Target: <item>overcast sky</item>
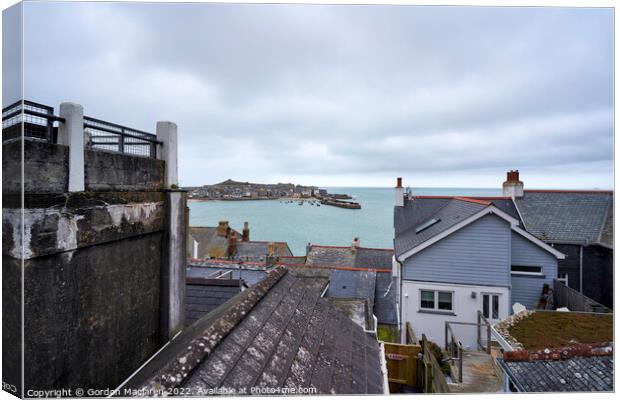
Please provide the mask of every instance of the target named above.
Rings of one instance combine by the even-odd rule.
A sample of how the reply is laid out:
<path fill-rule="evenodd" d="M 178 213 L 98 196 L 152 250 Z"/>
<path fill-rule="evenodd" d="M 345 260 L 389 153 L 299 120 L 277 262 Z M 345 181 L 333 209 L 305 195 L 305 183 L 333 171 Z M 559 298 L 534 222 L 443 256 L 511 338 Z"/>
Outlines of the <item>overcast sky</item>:
<path fill-rule="evenodd" d="M 526 188 L 611 188 L 613 184 L 613 15 L 611 9 L 494 8 L 387 6 L 231 5 L 198 4 L 26 3 L 24 11 L 24 97 L 53 106 L 68 100 L 82 104 L 87 115 L 154 132 L 156 120 L 172 120 L 178 124 L 181 185 L 211 184 L 228 178 L 261 182 L 281 181 L 329 186 L 394 186 L 395 176 L 403 176 L 408 186 L 500 187 L 508 169 L 519 169 Z M 5 90 L 4 104 L 14 99 Z"/>

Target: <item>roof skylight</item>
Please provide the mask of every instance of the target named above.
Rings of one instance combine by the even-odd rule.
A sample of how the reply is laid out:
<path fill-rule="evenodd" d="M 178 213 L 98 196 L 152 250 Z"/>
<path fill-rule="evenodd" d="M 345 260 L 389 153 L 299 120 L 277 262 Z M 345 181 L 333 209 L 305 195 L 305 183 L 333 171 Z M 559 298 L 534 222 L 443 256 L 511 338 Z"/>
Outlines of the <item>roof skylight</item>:
<path fill-rule="evenodd" d="M 437 218 L 433 218 L 421 224 L 416 227 L 416 234 L 417 234 L 423 231 L 437 223 L 441 220 Z"/>

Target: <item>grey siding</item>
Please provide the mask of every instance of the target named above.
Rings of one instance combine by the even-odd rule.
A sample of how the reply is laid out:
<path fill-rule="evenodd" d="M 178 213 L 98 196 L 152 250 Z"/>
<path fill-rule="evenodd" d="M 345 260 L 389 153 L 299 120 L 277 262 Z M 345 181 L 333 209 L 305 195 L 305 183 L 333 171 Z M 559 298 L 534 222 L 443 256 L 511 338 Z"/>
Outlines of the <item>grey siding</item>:
<path fill-rule="evenodd" d="M 403 278 L 407 280 L 416 280 L 450 283 L 503 286 L 510 286 L 509 268 L 510 262 L 510 241 L 511 233 L 509 224 L 496 215 L 487 215 L 421 251 L 405 261 L 403 267 Z"/>
<path fill-rule="evenodd" d="M 553 288 L 553 280 L 557 275 L 557 260 L 552 254 L 526 239 L 517 233 L 512 232 L 511 249 L 511 265 L 542 266 L 543 277 L 533 276 L 511 275 L 512 288 L 511 293 L 511 304 L 518 302 L 522 304 L 529 309 L 535 308 L 542 292 L 542 287 L 546 283 Z"/>

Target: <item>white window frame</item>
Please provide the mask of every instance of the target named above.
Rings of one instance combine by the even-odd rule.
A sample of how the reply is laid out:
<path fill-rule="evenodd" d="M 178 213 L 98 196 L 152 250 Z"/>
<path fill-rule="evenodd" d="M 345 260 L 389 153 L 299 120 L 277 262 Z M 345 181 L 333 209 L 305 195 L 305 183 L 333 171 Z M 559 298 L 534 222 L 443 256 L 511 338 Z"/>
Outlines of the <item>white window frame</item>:
<path fill-rule="evenodd" d="M 482 311 L 483 317 L 485 312 L 484 307 L 484 296 L 489 296 L 489 309 L 486 311 L 489 311 L 489 316 L 484 318 L 486 318 L 490 320 L 497 320 L 501 319 L 501 303 L 502 295 L 501 293 L 493 292 L 482 292 Z M 497 318 L 493 318 L 493 312 L 492 314 L 493 308 L 493 296 L 497 296 L 498 302 L 497 314 L 498 316 Z"/>
<path fill-rule="evenodd" d="M 511 275 L 515 275 L 534 276 L 544 276 L 543 272 L 543 268 L 542 266 L 518 265 L 511 265 Z M 517 271 L 513 271 L 512 268 L 514 267 L 525 267 L 540 268 L 540 272 L 535 272 Z"/>
<path fill-rule="evenodd" d="M 448 290 L 432 289 L 420 288 L 419 291 L 419 304 L 418 302 L 419 311 L 426 312 L 440 313 L 444 313 L 453 314 L 455 311 L 454 305 L 455 297 L 455 292 Z M 424 291 L 429 292 L 433 292 L 434 296 L 434 307 L 432 308 L 422 307 L 422 292 Z M 451 296 L 450 309 L 439 309 L 439 292 L 444 293 L 450 293 Z"/>

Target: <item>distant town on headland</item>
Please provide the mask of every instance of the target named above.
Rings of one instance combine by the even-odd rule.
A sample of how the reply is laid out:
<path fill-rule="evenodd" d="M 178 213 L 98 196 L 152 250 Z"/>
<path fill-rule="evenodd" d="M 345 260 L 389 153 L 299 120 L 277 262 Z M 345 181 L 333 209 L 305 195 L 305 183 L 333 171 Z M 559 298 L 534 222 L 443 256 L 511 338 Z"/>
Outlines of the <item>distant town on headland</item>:
<path fill-rule="evenodd" d="M 189 192 L 187 198 L 197 200 L 263 200 L 286 199 L 317 199 L 323 204 L 346 208 L 358 209 L 361 208 L 360 204 L 352 201 L 347 201 L 352 199 L 351 195 L 345 194 L 328 193 L 327 189 L 322 189 L 316 186 L 306 186 L 287 183 L 266 184 L 237 181 L 230 179 L 224 181 L 213 185 L 205 185 L 198 187 L 184 187 Z"/>

